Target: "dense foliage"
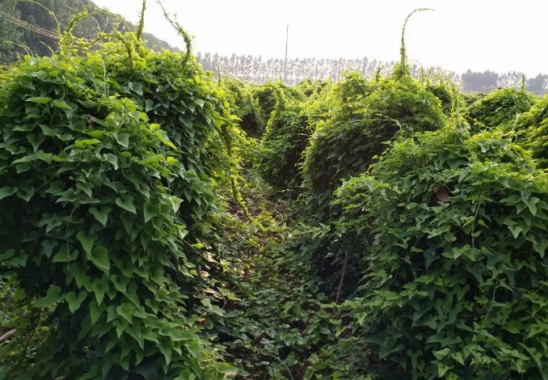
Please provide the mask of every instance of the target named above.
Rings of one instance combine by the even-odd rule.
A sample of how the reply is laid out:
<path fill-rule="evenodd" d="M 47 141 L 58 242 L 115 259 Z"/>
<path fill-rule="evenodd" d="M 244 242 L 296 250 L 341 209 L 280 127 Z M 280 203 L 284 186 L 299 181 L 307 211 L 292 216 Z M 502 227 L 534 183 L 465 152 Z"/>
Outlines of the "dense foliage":
<path fill-rule="evenodd" d="M 262 118 L 265 116 L 259 106 L 257 99 L 253 96 L 253 92 L 250 86 L 242 81 L 228 78 L 222 81 L 222 85 L 225 90 L 228 102 L 234 109 L 236 116 L 240 119 L 239 124 L 241 129 L 246 132 L 249 137 L 260 138 L 264 133 L 266 121 Z"/>
<path fill-rule="evenodd" d="M 453 95 L 451 93 L 451 89 L 447 85 L 442 83 L 436 84 L 428 84 L 425 88 L 440 100 L 440 104 L 443 112 L 446 116 L 450 116 L 454 109 L 454 106 L 458 105 L 459 107 L 465 103 L 459 98 L 457 99 L 453 99 Z"/>
<path fill-rule="evenodd" d="M 548 205 L 548 176 L 536 169 L 530 155 L 512 141 L 513 136 L 494 131 L 470 137 L 466 129 L 451 125 L 440 132 L 416 135 L 416 140 L 400 141 L 371 171 L 344 184 L 338 192 L 340 202 L 348 206 L 340 224 L 341 231 L 363 255 L 364 279 L 358 291 L 361 296 L 348 302 L 354 316 L 353 331 L 363 349 L 369 372 L 383 379 L 404 378 L 491 379 L 514 378 L 535 379 L 548 377 L 548 368 L 542 359 L 548 340 L 543 321 L 546 317 L 543 305 L 548 298 L 543 279 L 547 277 L 544 253 L 548 243 L 544 236 Z"/>
<path fill-rule="evenodd" d="M 2 372 L 8 378 L 115 378 L 202 379 L 223 378 L 231 366 L 224 365 L 216 349 L 199 334 L 211 304 L 204 291 L 217 285 L 204 274 L 211 265 L 201 254 L 200 231 L 195 227 L 217 204 L 212 181 L 227 164 L 221 134 L 229 134 L 230 120 L 214 83 L 188 55 L 172 53 L 157 54 L 148 50 L 129 33 L 122 43 L 106 44 L 102 51 L 81 56 L 71 54 L 70 48 L 54 58 L 28 59 L 10 72 L 10 79 L 1 84 L 0 91 L 2 141 L 0 148 L 1 257 L 3 270 L 14 275 L 17 298 L 32 307 L 30 314 L 18 314 L 12 323 L 22 333 L 4 350 Z M 29 353 L 23 343 L 32 337 L 42 314 L 47 316 L 48 335 Z"/>
<path fill-rule="evenodd" d="M 513 128 L 519 115 L 524 112 L 529 111 L 535 102 L 534 96 L 524 91 L 512 89 L 500 89 L 492 92 L 488 95 L 479 99 L 470 105 L 467 110 L 467 115 L 468 121 L 472 126 L 475 131 L 487 128 L 498 127 L 505 127 Z"/>
<path fill-rule="evenodd" d="M 415 132 L 439 129 L 443 122 L 443 116 L 438 99 L 411 78 L 407 77 L 400 82 L 386 77 L 375 83 L 366 82 L 358 76 L 350 76 L 341 85 L 336 97 L 336 109 L 328 120 L 317 128 L 305 153 L 305 161 L 303 167 L 303 174 L 306 188 L 310 194 L 307 200 L 310 204 L 311 209 L 317 212 L 318 208 L 329 216 L 328 207 L 332 192 L 340 185 L 340 181 L 366 171 L 375 158 L 387 148 L 387 142 L 398 136 L 412 136 Z"/>
<path fill-rule="evenodd" d="M 281 93 L 288 100 L 300 100 L 304 98 L 304 95 L 296 89 L 279 82 L 273 81 L 269 81 L 261 86 L 257 86 L 253 88 L 252 93 L 253 97 L 257 103 L 261 112 L 261 118 L 267 122 L 269 121 L 274 111 L 279 100 L 279 94 Z"/>
<path fill-rule="evenodd" d="M 302 153 L 306 147 L 309 137 L 312 132 L 308 117 L 302 103 L 294 102 L 290 105 L 289 101 L 281 87 L 276 87 L 276 106 L 268 122 L 265 135 L 262 140 L 262 149 L 259 170 L 265 181 L 278 190 L 286 189 L 300 185 L 301 179 L 298 168 L 301 161 Z"/>
<path fill-rule="evenodd" d="M 356 71 L 324 83 L 313 77 L 294 86 L 274 81 L 258 85 L 206 73 L 192 53 L 190 36 L 166 13 L 166 18 L 184 38 L 188 51 L 159 53 L 148 49 L 140 36 L 143 18 L 135 33 L 102 33 L 96 45 L 75 38 L 93 21 L 89 13 L 81 12 L 57 46 L 58 53 L 36 58 L 29 56 L 0 74 L 0 379 L 295 379 L 387 380 L 392 379 L 548 379 L 547 282 L 548 160 L 547 152 L 548 98 L 538 100 L 525 90 L 529 82 L 542 83 L 542 77 L 522 81 L 522 89 L 463 96 L 444 75 L 421 71 L 406 62 L 405 26 L 416 9 L 405 21 L 399 63 L 366 76 Z M 467 73 L 486 92 L 498 76 L 488 73 Z M 64 27 L 69 12 L 57 14 Z"/>
<path fill-rule="evenodd" d="M 525 146 L 529 148 L 533 151 L 533 156 L 537 161 L 538 165 L 543 168 L 548 168 L 548 110 L 548 97 L 545 96 L 538 101 L 529 111 L 520 115 L 516 123 L 516 129 L 523 144 Z"/>

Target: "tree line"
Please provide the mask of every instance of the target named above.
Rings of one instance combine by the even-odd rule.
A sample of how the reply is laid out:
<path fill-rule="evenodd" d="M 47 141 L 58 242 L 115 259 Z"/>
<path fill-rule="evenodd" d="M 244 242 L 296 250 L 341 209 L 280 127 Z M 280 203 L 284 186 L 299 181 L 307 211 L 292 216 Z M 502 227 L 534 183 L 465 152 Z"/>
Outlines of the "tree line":
<path fill-rule="evenodd" d="M 345 71 L 357 71 L 368 79 L 378 74 L 386 75 L 392 71 L 397 62 L 393 61 L 385 62 L 367 58 L 346 59 L 292 58 L 287 60 L 287 66 L 284 59 L 275 58 L 265 59 L 255 56 L 233 54 L 229 56 L 209 53 L 197 53 L 196 57 L 206 70 L 213 70 L 216 74 L 220 70 L 221 74 L 238 78 L 251 83 L 263 83 L 271 79 L 285 79 L 284 82 L 288 84 L 296 84 L 306 79 L 340 81 Z M 411 72 L 414 77 L 420 77 L 423 73 L 435 76 L 442 76 L 460 84 L 463 92 L 477 92 L 486 93 L 498 88 L 521 88 L 523 76 L 520 72 L 514 71 L 503 73 L 497 73 L 493 71 L 478 72 L 469 70 L 461 74 L 443 70 L 439 67 L 426 69 L 417 64 L 411 64 Z M 548 91 L 548 75 L 539 74 L 534 77 L 525 79 L 525 89 L 539 95 L 545 95 Z"/>

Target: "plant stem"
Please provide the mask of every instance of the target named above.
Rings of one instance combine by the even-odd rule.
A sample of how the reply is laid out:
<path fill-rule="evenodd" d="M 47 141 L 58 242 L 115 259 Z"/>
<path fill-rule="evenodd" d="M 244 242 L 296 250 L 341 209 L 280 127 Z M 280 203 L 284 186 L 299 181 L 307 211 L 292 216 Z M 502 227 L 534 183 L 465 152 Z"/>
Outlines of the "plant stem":
<path fill-rule="evenodd" d="M 350 254 L 350 248 L 348 248 L 346 252 L 343 267 L 340 281 L 337 294 L 336 300 L 336 304 L 339 304 L 342 293 L 345 278 Z"/>
<path fill-rule="evenodd" d="M 14 336 L 17 330 L 15 329 L 13 329 L 1 336 L 0 337 L 0 343 L 4 341 L 9 339 Z"/>

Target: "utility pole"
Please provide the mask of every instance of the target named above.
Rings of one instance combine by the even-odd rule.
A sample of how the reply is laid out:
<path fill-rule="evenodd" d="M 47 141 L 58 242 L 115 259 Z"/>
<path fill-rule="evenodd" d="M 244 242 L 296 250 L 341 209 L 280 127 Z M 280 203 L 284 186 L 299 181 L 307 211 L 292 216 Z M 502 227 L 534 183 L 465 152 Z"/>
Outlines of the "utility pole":
<path fill-rule="evenodd" d="M 287 73 L 287 64 L 288 48 L 289 30 L 289 25 L 287 25 L 286 34 L 286 48 L 285 55 L 284 72 L 284 76 L 283 80 L 285 84 L 286 81 Z"/>

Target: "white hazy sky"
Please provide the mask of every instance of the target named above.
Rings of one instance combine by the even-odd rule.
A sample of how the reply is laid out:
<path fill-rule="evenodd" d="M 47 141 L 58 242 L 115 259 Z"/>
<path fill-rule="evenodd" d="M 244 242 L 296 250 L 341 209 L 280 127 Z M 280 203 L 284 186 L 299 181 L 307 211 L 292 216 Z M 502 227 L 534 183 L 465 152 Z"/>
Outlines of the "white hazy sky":
<path fill-rule="evenodd" d="M 277 0 L 273 1 L 257 0 L 164 0 L 165 7 L 172 13 L 177 13 L 179 21 L 194 38 L 194 51 L 224 54 L 249 54 L 259 56 L 284 58 L 286 25 L 289 25 L 289 58 L 357 58 L 366 57 L 379 60 L 398 60 L 400 32 L 405 16 L 416 7 L 431 7 L 436 11 L 416 14 L 408 24 L 407 45 L 409 58 L 426 66 L 440 66 L 445 69 L 460 72 L 468 70 L 520 71 L 529 76 L 548 72 L 548 35 L 545 31 L 548 11 L 548 1 L 542 0 L 408 0 Z M 175 46 L 183 47 L 182 41 L 165 21 L 156 0 L 149 0 L 145 29 Z M 141 0 L 93 0 L 98 4 L 136 23 L 141 5 Z"/>

